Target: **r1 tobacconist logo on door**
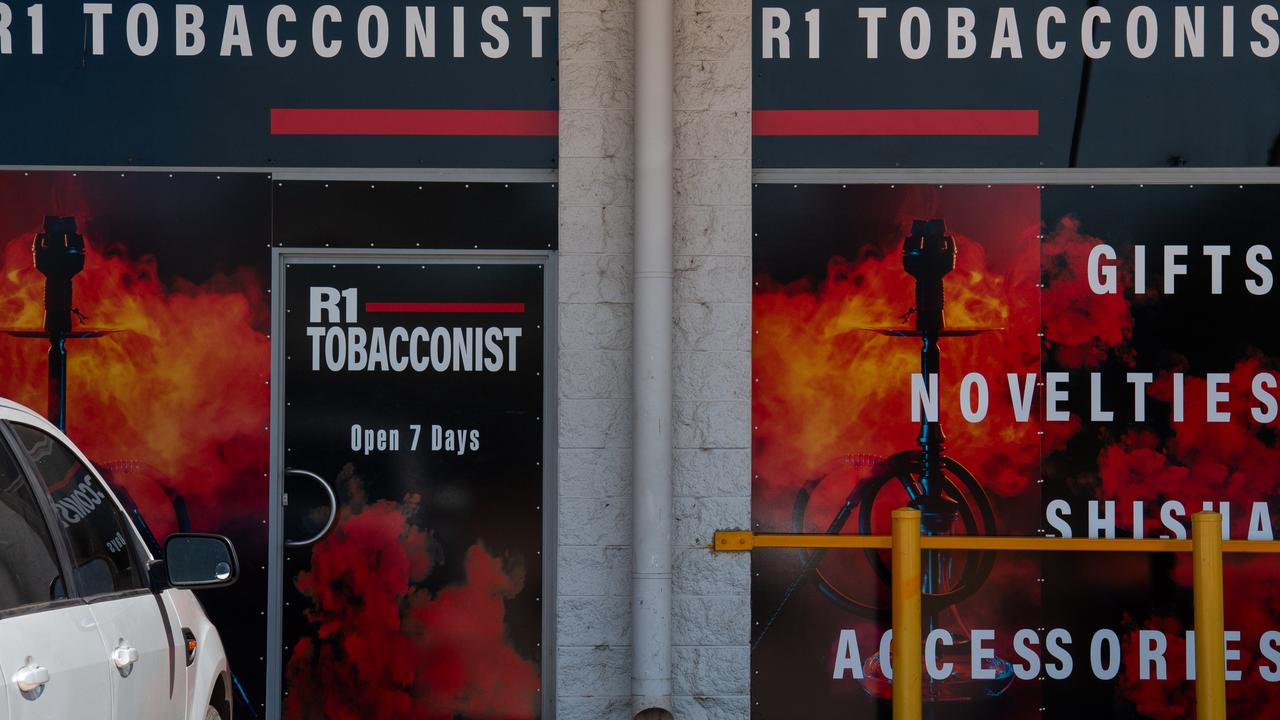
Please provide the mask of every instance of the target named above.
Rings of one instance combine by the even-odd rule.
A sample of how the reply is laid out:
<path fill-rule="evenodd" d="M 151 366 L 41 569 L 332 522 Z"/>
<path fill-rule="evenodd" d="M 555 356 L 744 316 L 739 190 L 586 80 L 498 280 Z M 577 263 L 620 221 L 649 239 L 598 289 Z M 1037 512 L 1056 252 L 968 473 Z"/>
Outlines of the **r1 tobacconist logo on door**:
<path fill-rule="evenodd" d="M 385 325 L 359 326 L 360 297 L 356 288 L 311 287 L 309 295 L 309 324 L 305 332 L 311 341 L 311 370 L 338 372 L 517 372 L 517 345 L 524 331 L 516 326 Z M 397 314 L 524 314 L 525 306 L 521 303 L 367 302 L 362 307 L 366 315 Z"/>

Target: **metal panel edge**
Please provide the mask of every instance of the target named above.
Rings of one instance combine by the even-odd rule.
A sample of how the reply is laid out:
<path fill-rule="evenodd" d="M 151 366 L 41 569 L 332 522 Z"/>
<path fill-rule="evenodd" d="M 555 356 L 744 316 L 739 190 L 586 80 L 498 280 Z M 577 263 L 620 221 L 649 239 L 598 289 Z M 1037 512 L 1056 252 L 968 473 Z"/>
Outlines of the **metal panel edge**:
<path fill-rule="evenodd" d="M 544 291 L 544 395 L 543 532 L 543 568 L 542 669 L 543 679 L 542 715 L 544 720 L 556 720 L 557 662 L 557 645 L 556 632 L 558 589 L 558 409 L 558 362 L 559 342 L 558 253 L 550 250 L 539 254 L 546 259 L 543 265 Z"/>
<path fill-rule="evenodd" d="M 282 717 L 282 641 L 283 583 L 282 552 L 277 552 L 277 548 L 283 548 L 283 509 L 280 500 L 282 488 L 281 466 L 283 445 L 283 400 L 284 396 L 283 363 L 284 343 L 276 340 L 283 333 L 284 313 L 283 298 L 285 249 L 273 247 L 271 274 L 271 355 L 270 386 L 271 390 L 269 470 L 268 560 L 267 635 L 267 665 L 265 717 L 271 720 Z"/>
<path fill-rule="evenodd" d="M 878 169 L 799 169 L 757 168 L 752 170 L 753 184 L 927 184 L 1021 184 L 1056 185 L 1101 184 L 1124 185 L 1145 184 L 1164 185 L 1205 184 L 1265 184 L 1280 183 L 1280 168 L 1049 168 L 1015 169 L 890 168 Z"/>
<path fill-rule="evenodd" d="M 0 164 L 0 172 L 48 172 L 185 173 L 268 174 L 279 180 L 319 180 L 337 182 L 350 181 L 461 182 L 558 183 L 558 169 L 486 168 L 390 168 L 386 169 L 338 168 L 313 168 L 206 166 L 196 167 L 174 166 L 99 166 L 65 165 L 37 166 Z"/>

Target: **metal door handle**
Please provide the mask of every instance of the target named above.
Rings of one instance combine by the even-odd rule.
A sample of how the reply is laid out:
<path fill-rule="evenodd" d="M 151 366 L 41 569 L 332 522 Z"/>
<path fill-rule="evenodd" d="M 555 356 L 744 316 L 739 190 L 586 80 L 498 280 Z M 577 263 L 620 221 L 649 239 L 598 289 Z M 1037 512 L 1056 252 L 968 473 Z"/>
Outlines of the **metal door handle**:
<path fill-rule="evenodd" d="M 127 677 L 131 672 L 133 665 L 139 660 L 139 654 L 136 648 L 129 646 L 123 642 L 111 653 L 111 659 L 117 669 L 123 677 Z"/>
<path fill-rule="evenodd" d="M 50 678 L 48 669 L 41 666 L 29 664 L 21 668 L 15 673 L 13 680 L 22 694 L 27 694 L 36 692 L 49 682 Z"/>
<path fill-rule="evenodd" d="M 324 491 L 329 502 L 329 515 L 322 529 L 310 538 L 299 540 L 290 540 L 286 539 L 284 544 L 288 547 L 305 547 L 315 544 L 327 534 L 333 526 L 337 517 L 338 503 L 336 495 L 332 487 L 320 476 L 312 472 L 295 468 L 286 468 L 284 472 L 285 476 L 296 476 L 309 478 L 319 484 Z M 282 497 L 284 506 L 288 505 L 287 493 Z"/>

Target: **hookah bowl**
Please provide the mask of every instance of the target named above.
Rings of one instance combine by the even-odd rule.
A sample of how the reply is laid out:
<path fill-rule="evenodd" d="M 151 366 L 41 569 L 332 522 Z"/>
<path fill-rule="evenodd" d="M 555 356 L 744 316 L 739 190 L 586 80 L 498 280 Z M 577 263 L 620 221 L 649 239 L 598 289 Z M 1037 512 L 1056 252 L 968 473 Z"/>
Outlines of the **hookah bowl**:
<path fill-rule="evenodd" d="M 84 269 L 85 263 L 85 245 L 83 237 L 77 231 L 77 224 L 74 217 L 45 216 L 44 231 L 37 234 L 33 243 L 33 258 L 36 269 L 46 277 L 45 298 L 45 330 L 51 334 L 66 335 L 71 329 L 72 297 L 71 281 L 73 277 Z"/>
<path fill-rule="evenodd" d="M 924 703 L 935 705 L 946 705 L 967 704 L 1000 696 L 1008 689 L 1014 678 L 1013 666 L 1005 659 L 995 656 L 983 659 L 980 664 L 990 677 L 975 679 L 970 662 L 969 643 L 966 639 L 940 651 L 937 661 L 940 665 L 948 663 L 952 664 L 951 674 L 944 679 L 936 680 L 929 676 L 927 667 L 922 669 Z M 886 701 L 892 700 L 892 681 L 885 672 L 880 654 L 876 652 L 864 663 L 862 687 L 871 697 Z"/>

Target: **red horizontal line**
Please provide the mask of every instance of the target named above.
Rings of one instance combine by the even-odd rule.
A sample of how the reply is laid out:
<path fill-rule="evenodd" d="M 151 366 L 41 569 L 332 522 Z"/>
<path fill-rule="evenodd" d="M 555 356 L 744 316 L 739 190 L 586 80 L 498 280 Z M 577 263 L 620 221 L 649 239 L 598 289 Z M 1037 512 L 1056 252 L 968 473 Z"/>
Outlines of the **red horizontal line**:
<path fill-rule="evenodd" d="M 758 136 L 1037 136 L 1039 131 L 1038 110 L 884 109 L 874 110 L 756 110 L 753 114 L 753 135 Z"/>
<path fill-rule="evenodd" d="M 521 303 L 430 303 L 408 302 L 368 302 L 366 306 L 366 312 L 373 313 L 525 313 L 525 305 Z"/>
<path fill-rule="evenodd" d="M 558 135 L 558 110 L 472 110 L 273 108 L 270 114 L 271 135 L 315 135 L 428 136 L 539 136 L 554 137 Z"/>

